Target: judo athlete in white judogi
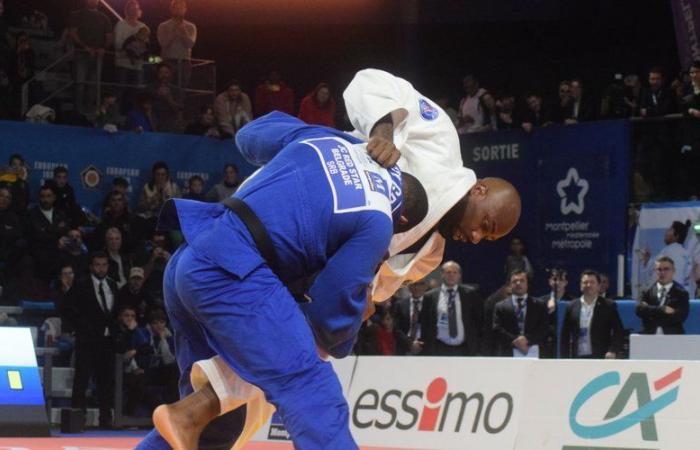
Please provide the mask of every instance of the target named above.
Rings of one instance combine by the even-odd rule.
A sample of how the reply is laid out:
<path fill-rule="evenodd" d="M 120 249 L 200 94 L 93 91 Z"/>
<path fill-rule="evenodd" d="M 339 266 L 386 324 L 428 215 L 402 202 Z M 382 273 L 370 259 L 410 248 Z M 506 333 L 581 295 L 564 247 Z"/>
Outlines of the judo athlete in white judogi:
<path fill-rule="evenodd" d="M 181 396 L 192 392 L 189 375 L 193 362 L 217 355 L 244 380 L 262 391 L 267 401 L 276 407 L 298 449 L 356 449 L 349 431 L 348 407 L 331 364 L 320 359 L 316 348 L 335 357 L 345 357 L 353 346 L 367 303 L 367 288 L 388 247 L 392 233 L 416 225 L 427 212 L 427 199 L 418 181 L 397 169 L 383 169 L 370 158 L 358 139 L 323 127 L 309 127 L 291 116 L 273 112 L 267 119 L 271 124 L 266 135 L 258 135 L 258 146 L 272 148 L 266 140 L 289 136 L 260 171 L 239 189 L 233 198 L 243 201 L 263 226 L 276 253 L 275 259 L 265 256 L 264 241 L 255 238 L 255 223 L 222 204 L 209 204 L 177 199 L 163 207 L 159 227 L 181 229 L 186 242 L 172 256 L 164 277 L 165 304 L 175 333 L 177 362 L 182 371 Z M 311 275 L 316 275 L 307 293 L 312 302 L 300 306 L 286 287 Z M 143 449 L 170 448 L 158 433 L 153 432 L 136 448 Z M 273 124 L 293 123 L 297 138 L 277 131 Z M 184 439 L 195 440 L 182 448 L 196 447 L 197 437 L 187 434 Z M 408 209 L 414 198 L 422 207 Z"/>

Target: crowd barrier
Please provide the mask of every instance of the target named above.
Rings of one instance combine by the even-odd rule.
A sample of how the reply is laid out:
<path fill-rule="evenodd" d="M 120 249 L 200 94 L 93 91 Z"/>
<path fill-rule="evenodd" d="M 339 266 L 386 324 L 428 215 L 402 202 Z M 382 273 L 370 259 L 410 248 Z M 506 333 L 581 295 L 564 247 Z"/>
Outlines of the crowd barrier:
<path fill-rule="evenodd" d="M 697 447 L 694 431 L 700 424 L 700 388 L 694 382 L 700 375 L 700 362 L 540 360 L 465 358 L 430 358 L 410 357 L 363 357 L 332 361 L 348 399 L 351 431 L 359 445 L 414 449 L 613 450 L 687 450 Z M 261 429 L 254 439 L 265 441 L 278 441 L 288 438 L 278 418 L 273 417 L 272 421 Z"/>

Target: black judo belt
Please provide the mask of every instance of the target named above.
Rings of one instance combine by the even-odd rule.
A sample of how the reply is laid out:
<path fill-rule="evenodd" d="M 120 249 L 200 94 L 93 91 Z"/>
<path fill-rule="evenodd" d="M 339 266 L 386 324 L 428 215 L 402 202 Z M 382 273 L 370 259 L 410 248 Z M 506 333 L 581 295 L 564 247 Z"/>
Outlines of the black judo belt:
<path fill-rule="evenodd" d="M 275 275 L 281 280 L 279 269 L 279 260 L 272 241 L 268 232 L 260 220 L 249 206 L 241 199 L 234 197 L 230 197 L 221 202 L 241 220 L 249 232 L 257 248 L 261 255 Z M 293 283 L 284 283 L 297 302 L 304 303 L 310 301 L 310 298 L 305 294 L 314 278 L 310 277 L 299 280 Z"/>

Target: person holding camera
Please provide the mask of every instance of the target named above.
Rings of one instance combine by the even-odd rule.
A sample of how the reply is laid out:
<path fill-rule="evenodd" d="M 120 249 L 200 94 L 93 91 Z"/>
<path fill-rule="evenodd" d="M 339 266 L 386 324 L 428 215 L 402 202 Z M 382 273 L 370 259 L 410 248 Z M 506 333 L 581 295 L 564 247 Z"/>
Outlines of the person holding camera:
<path fill-rule="evenodd" d="M 61 267 L 68 265 L 72 266 L 77 277 L 81 277 L 87 274 L 89 265 L 88 256 L 88 250 L 83 241 L 82 232 L 77 228 L 72 228 L 63 236 L 58 241 L 58 247 L 60 251 L 60 263 Z"/>

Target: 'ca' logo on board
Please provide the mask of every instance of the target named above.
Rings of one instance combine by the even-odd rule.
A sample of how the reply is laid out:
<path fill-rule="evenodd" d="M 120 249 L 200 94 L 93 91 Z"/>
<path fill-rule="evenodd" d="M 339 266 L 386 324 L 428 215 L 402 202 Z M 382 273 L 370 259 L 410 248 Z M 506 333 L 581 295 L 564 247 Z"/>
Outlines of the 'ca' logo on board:
<path fill-rule="evenodd" d="M 621 384 L 621 377 L 619 372 L 613 371 L 605 373 L 597 377 L 584 386 L 572 402 L 569 413 L 569 424 L 572 431 L 579 437 L 585 439 L 603 439 L 613 436 L 633 427 L 639 426 L 642 440 L 647 441 L 658 441 L 658 433 L 656 424 L 655 415 L 676 401 L 679 393 L 679 381 L 682 375 L 682 367 L 673 371 L 650 383 L 647 374 L 642 372 L 634 372 L 630 374 L 613 401 L 603 418 L 603 423 L 597 424 L 582 424 L 579 419 L 580 411 L 587 402 L 601 392 L 607 389 Z M 583 446 L 564 446 L 562 450 L 580 450 L 600 447 Z M 622 416 L 629 402 L 637 405 L 637 409 Z M 635 450 L 627 447 L 603 447 L 608 450 Z M 652 392 L 659 395 L 652 399 Z"/>

